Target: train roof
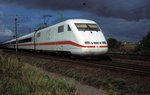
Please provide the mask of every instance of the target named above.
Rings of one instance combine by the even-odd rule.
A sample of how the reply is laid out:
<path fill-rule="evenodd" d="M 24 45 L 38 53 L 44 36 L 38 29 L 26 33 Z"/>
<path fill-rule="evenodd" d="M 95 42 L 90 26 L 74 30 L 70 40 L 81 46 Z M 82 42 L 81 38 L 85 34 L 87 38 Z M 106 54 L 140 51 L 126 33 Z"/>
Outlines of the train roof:
<path fill-rule="evenodd" d="M 95 23 L 95 21 L 86 19 L 70 19 L 66 20 L 62 22 L 59 23 L 67 22 L 78 23 Z"/>
<path fill-rule="evenodd" d="M 39 31 L 50 28 L 51 27 L 53 27 L 61 25 L 65 23 L 65 24 L 74 23 L 94 23 L 95 25 L 96 22 L 92 20 L 84 19 L 67 19 L 69 20 L 65 20 L 55 24 L 49 26 L 42 29 L 38 30 Z"/>
<path fill-rule="evenodd" d="M 97 23 L 95 21 L 87 19 L 67 19 L 69 20 L 65 20 L 60 22 L 53 25 L 51 25 L 42 29 L 38 30 L 36 30 L 36 32 L 41 31 L 42 31 L 51 27 L 53 27 L 61 25 L 65 23 L 69 23 L 67 24 L 72 23 Z M 18 40 L 23 39 L 29 37 L 33 35 L 35 31 L 33 32 L 20 37 L 18 37 Z M 3 43 L 8 43 L 16 40 L 17 39 L 14 39 L 10 40 L 6 42 Z"/>
<path fill-rule="evenodd" d="M 91 23 L 95 24 L 96 22 L 92 20 L 84 19 L 67 19 L 69 20 L 65 20 L 57 23 L 43 28 L 35 31 L 38 31 L 36 32 L 41 31 L 54 27 L 65 24 L 76 23 Z"/>
<path fill-rule="evenodd" d="M 32 36 L 34 32 L 32 32 L 32 33 L 24 35 L 25 36 L 21 36 L 17 38 L 19 40 L 26 38 L 28 38 Z M 15 41 L 16 41 L 16 38 L 13 39 L 5 42 L 2 44 L 9 43 Z"/>

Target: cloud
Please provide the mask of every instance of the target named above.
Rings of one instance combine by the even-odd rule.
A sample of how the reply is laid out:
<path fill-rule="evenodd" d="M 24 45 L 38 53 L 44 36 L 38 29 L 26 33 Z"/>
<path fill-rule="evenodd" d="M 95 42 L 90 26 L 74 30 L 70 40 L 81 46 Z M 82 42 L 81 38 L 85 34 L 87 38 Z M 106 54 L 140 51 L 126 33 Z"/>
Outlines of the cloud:
<path fill-rule="evenodd" d="M 34 0 L 0 0 L 0 2 L 1 4 L 17 6 L 23 6 L 29 8 L 47 9 L 54 10 L 69 10 L 73 9 L 74 10 L 89 11 L 94 14 L 101 16 L 108 17 L 112 17 L 121 18 L 129 20 L 136 20 L 145 19 L 150 19 L 150 7 L 149 9 L 150 4 L 150 0 L 113 0 L 115 1 L 109 0 L 73 0 L 75 1 L 69 0 Z"/>
<path fill-rule="evenodd" d="M 0 11 L 0 15 L 3 15 L 3 13 L 4 12 Z"/>
<path fill-rule="evenodd" d="M 113 17 L 125 19 L 130 20 L 136 20 L 143 19 L 145 18 L 150 19 L 150 12 L 149 14 L 150 10 L 149 8 L 150 4 L 150 1 L 148 0 L 135 0 L 137 1 L 133 0 L 116 0 L 112 2 L 112 0 L 104 0 L 106 1 L 102 0 L 104 1 L 100 1 L 98 6 L 98 4 L 95 5 L 97 5 L 95 11 L 96 13 L 105 17 Z"/>
<path fill-rule="evenodd" d="M 119 40 L 124 41 L 128 41 L 137 42 L 141 39 L 146 35 L 150 28 L 149 29 L 150 25 L 150 22 L 147 21 L 150 21 L 150 20 L 145 20 L 135 21 L 131 21 L 120 19 L 114 20 L 113 18 L 111 19 L 103 19 L 104 21 L 104 23 L 102 23 L 102 28 L 103 28 L 105 33 L 107 37 L 111 37 L 116 38 Z M 111 22 L 113 23 L 108 23 Z"/>
<path fill-rule="evenodd" d="M 50 22 L 53 22 L 60 21 L 60 17 L 62 11 L 64 18 L 71 18 L 71 17 L 75 18 L 79 17 L 80 18 L 85 18 L 95 20 L 100 26 L 104 32 L 104 33 L 107 38 L 112 37 L 119 39 L 117 40 L 126 41 L 134 41 L 132 42 L 138 41 L 143 37 L 150 28 L 150 7 L 149 9 L 150 4 L 150 0 L 60 0 L 9 0 L 0 0 L 0 11 L 1 9 L 1 5 L 3 6 L 2 11 L 6 14 L 26 14 L 31 16 L 32 17 L 31 21 L 25 20 L 24 23 L 31 27 L 32 29 L 34 24 L 43 22 L 43 20 L 42 16 L 38 20 L 33 16 L 37 16 L 43 15 L 43 13 L 53 14 L 52 15 L 52 19 L 51 17 Z M 14 19 L 12 18 L 0 17 L 0 23 L 4 24 L 7 28 L 8 29 L 14 30 L 14 23 Z M 22 20 L 19 25 L 18 31 L 18 35 L 19 34 L 23 35 L 29 32 L 29 28 L 27 27 L 22 27 Z M 10 26 L 13 26 L 13 28 L 9 27 L 8 23 L 9 21 Z"/>
<path fill-rule="evenodd" d="M 100 27 L 102 30 L 106 38 L 115 38 L 120 41 L 138 42 L 140 40 L 145 36 L 150 29 L 150 20 L 146 19 L 144 19 L 136 21 L 131 21 L 119 18 L 110 17 L 96 16 L 92 14 L 86 14 L 82 17 L 85 17 L 89 19 L 91 19 L 97 22 Z"/>
<path fill-rule="evenodd" d="M 3 13 L 0 9 L 0 25 L 2 22 L 1 18 L 2 20 L 1 15 L 3 15 Z"/>
<path fill-rule="evenodd" d="M 1 27 L 0 32 L 0 37 L 12 37 L 14 34 L 11 30 L 7 29 L 2 29 Z"/>

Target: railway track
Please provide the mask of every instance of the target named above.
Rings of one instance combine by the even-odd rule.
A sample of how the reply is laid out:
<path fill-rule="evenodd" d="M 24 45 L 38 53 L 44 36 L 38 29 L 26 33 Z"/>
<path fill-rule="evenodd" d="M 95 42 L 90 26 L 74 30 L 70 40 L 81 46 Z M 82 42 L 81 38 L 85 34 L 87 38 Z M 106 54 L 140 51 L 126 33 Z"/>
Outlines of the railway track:
<path fill-rule="evenodd" d="M 142 75 L 140 74 L 146 75 L 144 74 L 149 75 L 150 75 L 150 66 L 140 65 L 136 64 L 138 65 L 127 63 L 123 62 L 125 63 L 114 61 L 112 62 L 103 62 L 97 63 L 99 62 L 93 62 L 99 65 L 96 65 L 94 64 L 95 67 L 103 67 L 103 68 L 115 70 L 120 71 L 120 70 L 123 71 L 127 71 L 133 73 L 139 74 Z"/>
<path fill-rule="evenodd" d="M 136 60 L 140 60 L 138 61 L 142 60 L 146 61 L 150 61 L 150 56 L 137 55 L 133 54 L 127 54 L 113 53 L 109 53 L 106 55 L 111 57 L 124 59 Z"/>
<path fill-rule="evenodd" d="M 150 65 L 143 65 L 137 64 L 133 63 L 135 64 L 125 62 L 113 61 L 104 61 L 89 59 L 73 59 L 66 57 L 59 56 L 51 54 L 48 54 L 38 53 L 20 51 L 18 54 L 18 55 L 29 56 L 35 57 L 38 58 L 46 59 L 62 62 L 66 62 L 72 64 L 76 64 L 84 66 L 87 66 L 93 68 L 102 68 L 112 70 L 126 72 L 138 74 L 143 75 L 150 75 Z M 15 53 L 15 51 L 9 50 L 9 53 Z M 3 52 L 8 52 L 7 50 Z"/>

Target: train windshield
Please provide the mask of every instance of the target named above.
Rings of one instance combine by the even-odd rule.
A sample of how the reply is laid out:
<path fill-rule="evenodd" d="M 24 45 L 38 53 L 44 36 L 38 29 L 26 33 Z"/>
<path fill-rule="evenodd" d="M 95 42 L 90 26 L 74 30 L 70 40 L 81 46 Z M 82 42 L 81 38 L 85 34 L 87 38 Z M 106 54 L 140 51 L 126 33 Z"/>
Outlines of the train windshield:
<path fill-rule="evenodd" d="M 79 31 L 100 31 L 99 27 L 95 24 L 91 24 L 81 23 L 75 23 L 75 24 Z"/>

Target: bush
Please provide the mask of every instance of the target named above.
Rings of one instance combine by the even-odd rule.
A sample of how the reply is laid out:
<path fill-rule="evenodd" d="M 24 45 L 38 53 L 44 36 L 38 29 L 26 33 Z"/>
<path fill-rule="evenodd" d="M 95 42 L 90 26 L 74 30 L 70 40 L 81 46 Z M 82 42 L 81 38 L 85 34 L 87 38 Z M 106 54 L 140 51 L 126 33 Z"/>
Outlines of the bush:
<path fill-rule="evenodd" d="M 109 38 L 108 40 L 107 38 L 108 45 L 110 49 L 116 49 L 120 47 L 121 46 L 121 42 L 120 42 L 113 38 Z"/>
<path fill-rule="evenodd" d="M 150 55 L 150 30 L 147 35 L 144 37 L 143 38 L 140 42 L 140 43 L 136 48 L 136 50 L 135 48 L 136 53 L 144 55 Z"/>
<path fill-rule="evenodd" d="M 34 68 L 29 65 L 25 64 L 16 58 L 10 58 L 0 56 L 0 95 L 69 95 L 75 92 L 75 88 L 72 83 L 68 82 L 64 79 L 55 79 L 48 77 L 50 76 L 45 75 L 35 68 Z"/>

